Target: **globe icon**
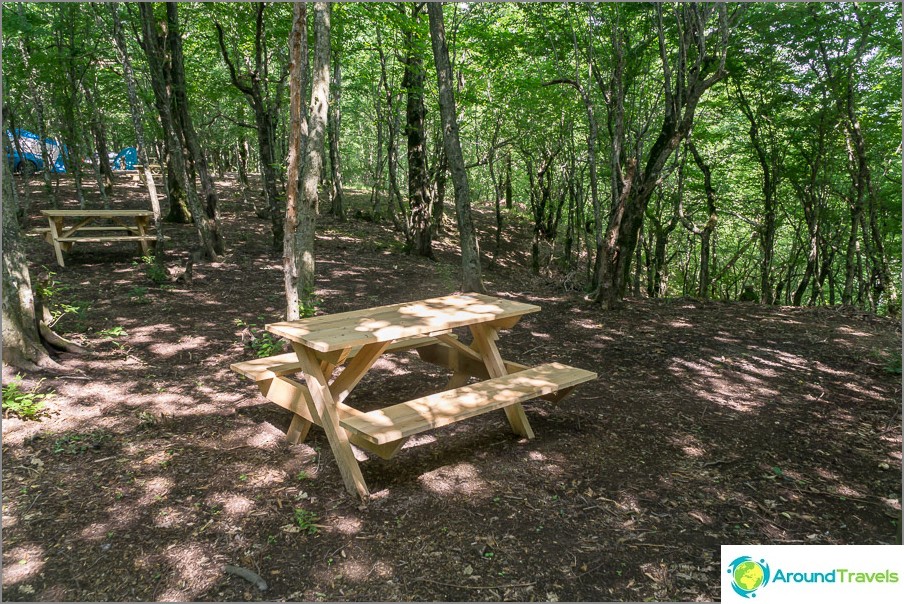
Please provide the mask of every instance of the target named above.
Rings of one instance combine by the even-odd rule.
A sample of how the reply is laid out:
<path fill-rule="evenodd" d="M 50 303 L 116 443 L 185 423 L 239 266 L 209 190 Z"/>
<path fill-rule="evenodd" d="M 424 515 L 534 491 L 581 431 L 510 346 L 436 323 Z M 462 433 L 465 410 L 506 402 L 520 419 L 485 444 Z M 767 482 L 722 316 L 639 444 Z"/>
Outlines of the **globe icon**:
<path fill-rule="evenodd" d="M 764 583 L 765 577 L 764 570 L 760 564 L 752 560 L 747 560 L 737 565 L 734 570 L 733 577 L 735 584 L 745 591 L 750 592 L 754 591 Z"/>

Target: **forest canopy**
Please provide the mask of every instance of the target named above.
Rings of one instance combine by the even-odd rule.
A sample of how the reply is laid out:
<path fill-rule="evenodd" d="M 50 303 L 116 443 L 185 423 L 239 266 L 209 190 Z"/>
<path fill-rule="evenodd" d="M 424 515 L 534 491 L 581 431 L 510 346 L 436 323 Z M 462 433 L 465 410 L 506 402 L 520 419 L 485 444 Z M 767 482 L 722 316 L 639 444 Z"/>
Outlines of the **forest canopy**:
<path fill-rule="evenodd" d="M 685 296 L 796 305 L 851 304 L 876 313 L 899 315 L 901 291 L 901 3 L 686 4 L 500 3 L 446 3 L 442 9 L 457 127 L 472 205 L 495 215 L 495 229 L 477 233 L 483 264 L 496 262 L 506 225 L 517 220 L 532 225 L 531 268 L 612 307 L 626 296 Z M 434 7 L 411 3 L 336 3 L 329 6 L 328 46 L 315 51 L 321 31 L 312 8 L 295 13 L 302 65 L 292 65 L 293 3 L 252 3 L 2 3 L 4 128 L 26 130 L 61 143 L 82 204 L 81 186 L 110 190 L 108 155 L 136 145 L 149 163 L 164 166 L 164 213 L 169 221 L 196 221 L 204 248 L 213 256 L 230 247 L 217 232 L 215 175 L 235 171 L 259 215 L 271 221 L 274 250 L 283 250 L 291 134 L 290 93 L 299 93 L 303 128 L 313 115 L 318 66 L 329 70 L 329 105 L 323 136 L 322 211 L 362 219 L 391 221 L 409 253 L 430 256 L 436 233 L 463 228 L 449 219 L 455 168 L 444 143 Z M 368 192 L 366 207 L 345 207 L 342 187 Z M 302 178 L 308 156 L 301 152 L 294 178 Z M 9 158 L 20 143 L 15 136 L 5 141 Z M 56 175 L 43 171 L 48 193 Z M 318 64 L 317 52 L 329 50 L 327 63 Z"/>

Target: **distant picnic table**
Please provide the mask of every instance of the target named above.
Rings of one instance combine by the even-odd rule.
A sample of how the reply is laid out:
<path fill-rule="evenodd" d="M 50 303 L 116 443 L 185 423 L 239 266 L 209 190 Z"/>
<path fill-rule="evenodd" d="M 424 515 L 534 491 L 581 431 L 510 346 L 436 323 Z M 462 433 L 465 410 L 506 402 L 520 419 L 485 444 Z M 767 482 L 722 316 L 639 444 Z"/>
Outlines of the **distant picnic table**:
<path fill-rule="evenodd" d="M 593 372 L 557 363 L 546 363 L 531 368 L 502 358 L 496 344 L 499 330 L 512 328 L 523 315 L 541 310 L 538 306 L 479 294 L 461 294 L 266 325 L 267 330 L 290 341 L 294 352 L 230 365 L 232 370 L 253 380 L 267 399 L 295 413 L 286 437 L 293 443 L 302 442 L 312 425 L 323 427 L 349 493 L 365 497 L 369 493 L 350 443 L 385 459 L 393 457 L 411 435 L 502 408 L 514 432 L 529 439 L 535 435 L 520 403 L 537 397 L 557 402 L 579 384 L 597 378 Z M 416 350 L 422 360 L 453 371 L 444 391 L 364 413 L 344 403 L 352 391 L 383 353 Z M 474 340 L 468 346 L 451 333 L 453 328 L 468 326 Z M 336 366 L 348 363 L 332 382 L 328 380 Z M 304 384 L 285 376 L 301 372 Z M 484 381 L 466 384 L 473 376 Z"/>
<path fill-rule="evenodd" d="M 36 229 L 36 233 L 43 235 L 46 241 L 53 246 L 58 266 L 65 267 L 62 251 L 68 252 L 75 243 L 112 242 L 137 242 L 139 252 L 146 256 L 156 241 L 156 235 L 149 233 L 149 222 L 154 213 L 148 210 L 122 210 L 42 210 L 41 214 L 49 219 L 49 227 Z M 103 220 L 106 224 L 96 224 Z"/>

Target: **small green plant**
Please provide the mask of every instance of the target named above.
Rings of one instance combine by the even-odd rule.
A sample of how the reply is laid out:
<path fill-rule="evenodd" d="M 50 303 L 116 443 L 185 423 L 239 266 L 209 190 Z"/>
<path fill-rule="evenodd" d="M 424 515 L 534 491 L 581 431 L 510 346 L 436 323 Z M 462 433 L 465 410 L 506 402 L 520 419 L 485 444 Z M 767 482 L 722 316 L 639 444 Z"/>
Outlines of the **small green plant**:
<path fill-rule="evenodd" d="M 300 318 L 307 318 L 315 316 L 316 313 L 323 300 L 316 296 L 311 288 L 306 290 L 301 297 L 299 304 L 299 312 Z"/>
<path fill-rule="evenodd" d="M 310 476 L 306 471 L 302 470 L 296 474 L 296 480 L 300 481 L 309 480 Z"/>
<path fill-rule="evenodd" d="M 55 440 L 53 444 L 52 452 L 55 454 L 65 453 L 72 454 L 79 454 L 91 449 L 97 449 L 101 447 L 104 442 L 110 438 L 110 434 L 102 430 L 95 430 L 89 433 L 74 433 L 65 435 Z"/>
<path fill-rule="evenodd" d="M 115 326 L 110 328 L 102 330 L 98 334 L 105 337 L 114 338 L 123 337 L 128 335 L 122 326 Z"/>
<path fill-rule="evenodd" d="M 150 302 L 146 296 L 148 292 L 148 288 L 144 287 L 137 286 L 130 289 L 128 293 L 130 301 L 135 302 L 141 304 L 146 304 Z"/>
<path fill-rule="evenodd" d="M 24 420 L 34 419 L 40 415 L 46 400 L 54 395 L 53 391 L 46 393 L 38 393 L 37 390 L 43 379 L 38 382 L 31 390 L 26 391 L 21 388 L 22 375 L 18 375 L 8 383 L 2 386 L 2 409 L 5 415 L 14 414 Z"/>
<path fill-rule="evenodd" d="M 311 535 L 316 534 L 319 529 L 317 524 L 318 516 L 313 512 L 299 508 L 295 508 L 294 511 L 293 519 L 296 525 L 303 531 Z"/>
<path fill-rule="evenodd" d="M 267 543 L 271 545 L 275 545 L 277 543 L 277 539 L 275 535 L 268 535 L 267 538 Z"/>
<path fill-rule="evenodd" d="M 885 364 L 885 369 L 888 373 L 896 375 L 902 375 L 902 355 L 900 350 L 892 352 L 890 360 Z"/>
<path fill-rule="evenodd" d="M 271 356 L 280 352 L 283 350 L 283 343 L 268 332 L 258 328 L 254 323 L 247 323 L 241 319 L 233 319 L 235 326 L 244 328 L 242 335 L 243 342 L 245 339 L 245 331 L 250 338 L 245 345 L 253 350 L 256 356 L 260 358 Z"/>
<path fill-rule="evenodd" d="M 169 281 L 168 275 L 164 267 L 159 263 L 158 263 L 153 255 L 142 256 L 141 260 L 144 265 L 145 274 L 152 282 L 159 286 Z"/>
<path fill-rule="evenodd" d="M 271 356 L 280 351 L 282 347 L 282 343 L 274 338 L 269 332 L 263 332 L 255 338 L 251 340 L 251 347 L 259 358 Z"/>

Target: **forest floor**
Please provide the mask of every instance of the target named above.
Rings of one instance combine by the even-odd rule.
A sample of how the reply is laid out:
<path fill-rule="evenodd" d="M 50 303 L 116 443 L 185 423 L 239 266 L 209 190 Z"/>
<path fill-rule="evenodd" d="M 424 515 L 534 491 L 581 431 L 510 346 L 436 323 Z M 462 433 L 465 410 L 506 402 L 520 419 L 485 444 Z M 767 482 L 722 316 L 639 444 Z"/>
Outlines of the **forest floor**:
<path fill-rule="evenodd" d="M 887 367 L 902 344 L 899 323 L 849 309 L 776 307 L 686 299 L 629 299 L 621 310 L 606 312 L 526 269 L 530 227 L 509 228 L 499 267 L 484 272 L 489 293 L 542 306 L 499 339 L 505 357 L 531 365 L 556 360 L 599 373 L 558 405 L 538 400 L 525 405 L 537 438 L 528 441 L 512 434 L 501 413 L 488 414 L 413 438 L 393 460 L 368 459 L 360 466 L 373 495 L 367 506 L 347 495 L 323 433 L 315 428 L 305 443 L 291 446 L 284 439 L 290 415 L 261 397 L 252 383 L 228 370 L 230 363 L 255 357 L 248 336 L 283 316 L 281 258 L 269 250 L 269 226 L 241 202 L 233 178 L 219 182 L 228 253 L 222 262 L 195 265 L 193 282 L 156 286 L 130 246 L 85 244 L 69 253 L 66 268 L 56 268 L 50 246 L 35 237 L 27 242 L 33 277 L 52 270 L 57 300 L 75 307 L 56 324 L 59 331 L 90 348 L 90 355 L 61 355 L 62 373 L 29 374 L 22 385 L 54 392 L 40 421 L 3 420 L 3 596 L 5 600 L 105 601 L 142 600 L 547 600 L 717 600 L 720 596 L 720 544 L 893 544 L 901 511 L 901 378 Z M 404 255 L 390 224 L 322 217 L 316 242 L 320 311 L 328 313 L 454 293 L 460 268 L 453 239 L 440 238 L 436 262 Z M 367 410 L 441 389 L 447 376 L 409 353 L 383 357 L 349 400 Z M 183 263 L 196 239 L 191 226 L 167 225 L 171 266 Z M 142 188 L 120 176 L 115 207 L 146 207 Z M 248 568 L 267 580 L 267 591 L 223 570 L 226 564 Z M 28 228 L 43 226 L 37 211 L 48 205 L 35 186 Z M 486 246 L 492 239 L 491 213 L 478 212 L 478 229 Z M 4 366 L 4 384 L 14 375 Z"/>

